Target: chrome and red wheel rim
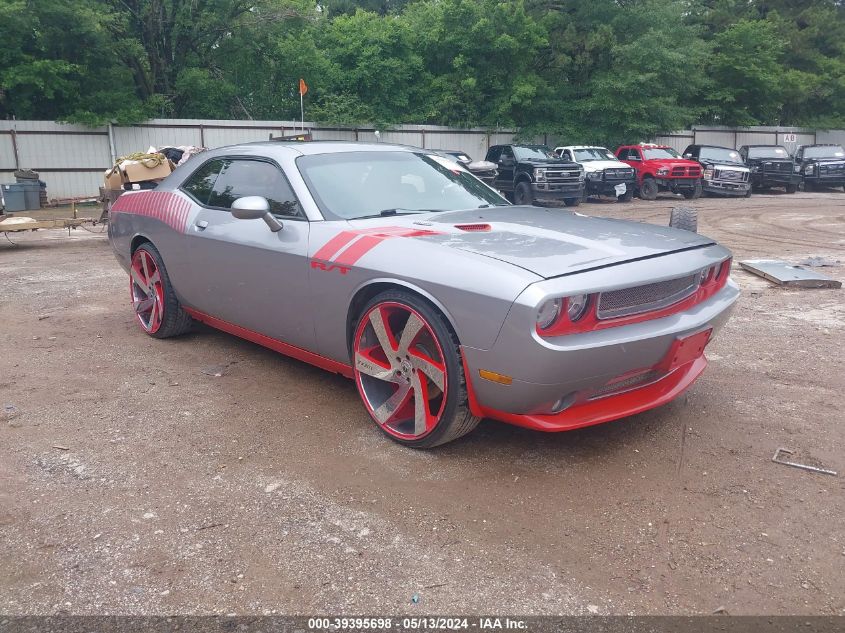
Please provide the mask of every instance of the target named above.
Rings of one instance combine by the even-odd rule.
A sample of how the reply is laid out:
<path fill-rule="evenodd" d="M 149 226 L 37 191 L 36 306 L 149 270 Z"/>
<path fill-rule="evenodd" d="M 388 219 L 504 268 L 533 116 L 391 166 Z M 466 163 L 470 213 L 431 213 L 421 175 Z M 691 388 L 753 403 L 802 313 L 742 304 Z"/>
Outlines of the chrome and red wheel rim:
<path fill-rule="evenodd" d="M 130 269 L 130 288 L 133 306 L 138 320 L 143 329 L 150 334 L 157 332 L 162 324 L 164 301 L 164 291 L 160 273 L 155 261 L 149 252 L 142 248 L 134 253 Z"/>
<path fill-rule="evenodd" d="M 354 336 L 354 362 L 356 383 L 365 405 L 372 418 L 390 435 L 405 440 L 420 439 L 433 431 L 442 417 L 446 405 L 447 389 L 447 373 L 443 351 L 431 327 L 420 313 L 406 305 L 395 302 L 384 302 L 372 307 L 361 320 Z"/>

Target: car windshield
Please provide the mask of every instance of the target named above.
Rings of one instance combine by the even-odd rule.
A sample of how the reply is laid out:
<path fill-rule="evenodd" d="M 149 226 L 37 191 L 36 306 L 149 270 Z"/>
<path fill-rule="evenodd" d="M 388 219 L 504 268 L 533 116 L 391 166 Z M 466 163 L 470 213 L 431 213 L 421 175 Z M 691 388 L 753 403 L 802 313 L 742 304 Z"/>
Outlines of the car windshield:
<path fill-rule="evenodd" d="M 780 146 L 766 146 L 762 147 L 748 147 L 748 157 L 753 159 L 756 158 L 772 158 L 785 159 L 789 158 L 789 154 L 785 148 Z"/>
<path fill-rule="evenodd" d="M 727 148 L 711 147 L 701 147 L 700 150 L 699 159 L 704 160 L 710 160 L 731 163 L 742 163 L 743 161 L 738 152 Z"/>
<path fill-rule="evenodd" d="M 578 162 L 601 161 L 608 160 L 617 160 L 615 156 L 611 154 L 608 149 L 595 147 L 596 148 L 574 149 L 575 159 Z"/>
<path fill-rule="evenodd" d="M 661 159 L 680 158 L 679 154 L 672 148 L 643 148 L 643 153 L 646 160 L 657 159 Z"/>
<path fill-rule="evenodd" d="M 534 145 L 532 146 L 513 146 L 514 153 L 517 160 L 541 160 L 556 159 L 557 157 L 549 147 L 540 145 Z"/>
<path fill-rule="evenodd" d="M 295 162 L 317 205 L 326 217 L 332 219 L 349 219 L 437 211 L 451 211 L 509 204 L 503 197 L 453 162 L 440 156 L 403 151 L 355 151 L 300 156 Z"/>
<path fill-rule="evenodd" d="M 845 157 L 845 151 L 840 145 L 831 145 L 827 146 L 813 146 L 804 148 L 804 158 L 841 158 Z"/>

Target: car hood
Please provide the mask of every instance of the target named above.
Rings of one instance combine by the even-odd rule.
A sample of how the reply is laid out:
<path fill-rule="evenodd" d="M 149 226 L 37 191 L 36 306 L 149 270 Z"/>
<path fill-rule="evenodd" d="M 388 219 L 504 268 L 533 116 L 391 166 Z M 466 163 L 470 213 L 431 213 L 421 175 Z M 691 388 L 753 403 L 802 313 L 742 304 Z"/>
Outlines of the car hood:
<path fill-rule="evenodd" d="M 620 161 L 610 160 L 599 160 L 595 161 L 587 161 L 580 163 L 584 168 L 588 172 L 598 171 L 606 169 L 618 169 L 622 168 L 629 169 L 629 165 L 625 164 Z"/>
<path fill-rule="evenodd" d="M 408 216 L 394 219 L 411 228 L 433 231 L 419 239 L 437 243 L 441 246 L 492 258 L 525 269 L 545 279 L 713 244 L 713 240 L 698 234 L 668 227 L 630 221 L 591 217 L 563 210 L 524 206 L 504 206 L 491 208 Z M 460 225 L 477 230 L 461 230 Z"/>
<path fill-rule="evenodd" d="M 534 167 L 540 167 L 551 168 L 558 167 L 566 169 L 577 169 L 580 167 L 577 163 L 555 159 L 549 159 L 545 160 L 541 159 L 532 159 L 528 160 L 522 160 L 518 161 L 519 164 Z"/>
<path fill-rule="evenodd" d="M 712 160 L 708 159 L 704 159 L 700 161 L 702 165 L 721 169 L 733 169 L 739 171 L 749 171 L 749 168 L 743 164 L 739 163 L 733 163 L 729 162 Z"/>
<path fill-rule="evenodd" d="M 678 167 L 682 167 L 686 168 L 691 167 L 700 167 L 699 163 L 695 161 L 684 159 L 649 159 L 643 162 L 651 166 L 667 167 L 669 168 Z"/>

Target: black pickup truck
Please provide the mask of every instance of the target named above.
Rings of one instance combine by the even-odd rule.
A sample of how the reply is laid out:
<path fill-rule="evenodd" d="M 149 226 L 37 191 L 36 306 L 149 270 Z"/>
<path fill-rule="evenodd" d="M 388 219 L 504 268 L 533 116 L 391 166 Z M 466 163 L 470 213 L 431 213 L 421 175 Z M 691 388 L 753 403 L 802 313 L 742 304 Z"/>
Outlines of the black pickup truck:
<path fill-rule="evenodd" d="M 787 193 L 795 193 L 801 181 L 801 176 L 796 167 L 794 161 L 784 146 L 774 145 L 745 145 L 740 148 L 739 154 L 751 171 L 750 175 L 752 188 L 756 190 L 764 190 L 773 187 L 784 187 Z"/>
<path fill-rule="evenodd" d="M 506 144 L 491 146 L 487 153 L 486 160 L 497 164 L 498 173 L 493 186 L 518 205 L 531 205 L 537 202 L 563 203 L 567 206 L 578 206 L 584 194 L 585 181 L 584 170 L 579 164 L 558 158 L 551 149 L 543 145 Z"/>
<path fill-rule="evenodd" d="M 805 191 L 809 191 L 819 187 L 845 187 L 845 149 L 839 145 L 829 144 L 801 145 L 796 152 L 795 159 L 796 164 L 802 177 Z"/>

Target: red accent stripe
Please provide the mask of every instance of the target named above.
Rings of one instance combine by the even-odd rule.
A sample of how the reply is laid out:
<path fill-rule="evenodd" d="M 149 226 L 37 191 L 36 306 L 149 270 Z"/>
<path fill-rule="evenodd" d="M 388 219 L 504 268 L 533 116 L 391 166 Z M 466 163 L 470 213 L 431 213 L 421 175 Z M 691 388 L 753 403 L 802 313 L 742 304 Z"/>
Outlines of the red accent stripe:
<path fill-rule="evenodd" d="M 343 231 L 331 239 L 324 245 L 312 255 L 313 259 L 329 260 L 351 241 L 357 237 L 357 233 L 352 231 Z"/>
<path fill-rule="evenodd" d="M 361 257 L 388 237 L 384 236 L 365 235 L 356 241 L 340 255 L 333 260 L 333 263 L 349 266 L 353 265 Z"/>
<path fill-rule="evenodd" d="M 184 233 L 187 227 L 187 220 L 191 207 L 191 203 L 181 195 L 169 192 L 160 191 L 143 191 L 129 195 L 123 195 L 111 206 L 111 211 L 117 213 L 131 213 L 160 220 L 179 232 Z"/>
<path fill-rule="evenodd" d="M 283 354 L 332 372 L 340 374 L 348 378 L 353 378 L 353 371 L 351 366 L 325 357 L 315 353 L 256 332 L 189 308 L 184 308 L 193 318 L 217 329 L 258 344 Z"/>

